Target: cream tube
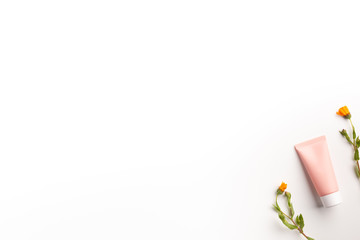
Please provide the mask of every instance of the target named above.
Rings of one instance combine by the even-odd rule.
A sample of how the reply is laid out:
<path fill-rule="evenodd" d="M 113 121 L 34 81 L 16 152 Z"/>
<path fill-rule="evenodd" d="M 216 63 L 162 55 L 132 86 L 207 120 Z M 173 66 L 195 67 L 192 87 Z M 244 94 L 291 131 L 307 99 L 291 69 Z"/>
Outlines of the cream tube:
<path fill-rule="evenodd" d="M 330 157 L 325 135 L 296 145 L 295 144 L 295 148 L 319 196 L 324 207 L 329 207 L 334 206 L 342 202 L 342 198 L 339 189 L 334 171 Z"/>

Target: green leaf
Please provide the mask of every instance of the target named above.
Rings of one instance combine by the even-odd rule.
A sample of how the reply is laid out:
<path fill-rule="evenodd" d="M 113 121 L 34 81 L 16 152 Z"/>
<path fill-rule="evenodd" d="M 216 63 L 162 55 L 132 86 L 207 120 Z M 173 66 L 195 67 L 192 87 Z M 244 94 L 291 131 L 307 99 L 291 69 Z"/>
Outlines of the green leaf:
<path fill-rule="evenodd" d="M 297 226 L 294 225 L 289 223 L 285 220 L 283 222 L 285 226 L 286 226 L 291 230 L 297 229 Z"/>
<path fill-rule="evenodd" d="M 296 217 L 295 221 L 297 225 L 300 225 L 300 222 L 299 215 L 297 216 Z"/>
<path fill-rule="evenodd" d="M 292 219 L 295 214 L 295 212 L 292 204 L 291 203 L 289 207 L 290 209 L 290 215 Z"/>
<path fill-rule="evenodd" d="M 360 174 L 359 170 L 357 166 L 354 166 L 354 169 L 356 174 L 358 178 L 360 178 Z"/>
<path fill-rule="evenodd" d="M 291 196 L 290 192 L 285 192 L 285 195 L 287 198 L 288 205 L 290 205 L 291 201 Z"/>
<path fill-rule="evenodd" d="M 291 217 L 292 219 L 294 215 L 295 214 L 293 206 L 291 202 L 291 193 L 289 192 L 285 192 L 285 196 L 287 197 L 287 202 L 289 209 L 289 213 Z"/>
<path fill-rule="evenodd" d="M 301 214 L 297 216 L 296 215 L 296 220 L 295 221 L 298 226 L 299 224 L 299 226 L 302 230 L 304 226 L 304 220 L 302 214 Z"/>
<path fill-rule="evenodd" d="M 354 158 L 355 161 L 358 161 L 359 159 L 359 150 L 357 149 L 355 149 Z"/>
<path fill-rule="evenodd" d="M 288 227 L 290 230 L 297 229 L 297 226 L 289 223 L 285 218 L 285 216 L 281 213 L 279 213 L 279 217 L 280 219 L 286 227 Z"/>
<path fill-rule="evenodd" d="M 342 136 L 346 136 L 347 135 L 347 131 L 344 129 L 341 131 L 339 131 Z"/>
<path fill-rule="evenodd" d="M 279 206 L 274 204 L 273 205 L 273 206 L 276 212 L 281 213 L 281 210 Z"/>
<path fill-rule="evenodd" d="M 309 240 L 316 240 L 314 238 L 308 237 L 306 238 Z"/>
<path fill-rule="evenodd" d="M 339 131 L 342 136 L 344 136 L 349 143 L 349 144 L 353 145 L 353 143 L 350 138 L 346 130 L 344 129 L 341 131 Z"/>
<path fill-rule="evenodd" d="M 359 135 L 356 139 L 356 147 L 359 148 L 360 146 L 360 142 Z"/>
<path fill-rule="evenodd" d="M 356 138 L 356 134 L 354 126 L 353 128 L 353 138 L 355 141 Z"/>
<path fill-rule="evenodd" d="M 299 225 L 302 230 L 304 227 L 304 220 L 302 214 L 300 214 L 299 217 Z"/>

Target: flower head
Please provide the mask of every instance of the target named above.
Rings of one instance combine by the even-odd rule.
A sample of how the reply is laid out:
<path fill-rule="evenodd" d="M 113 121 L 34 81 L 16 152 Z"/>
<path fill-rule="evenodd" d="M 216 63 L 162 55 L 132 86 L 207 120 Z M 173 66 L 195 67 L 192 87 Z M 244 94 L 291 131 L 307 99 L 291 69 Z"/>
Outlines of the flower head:
<path fill-rule="evenodd" d="M 277 194 L 279 195 L 283 193 L 286 189 L 287 187 L 287 183 L 286 185 L 283 181 L 277 190 Z"/>
<path fill-rule="evenodd" d="M 280 186 L 279 185 L 279 189 L 283 192 L 286 190 L 287 186 L 287 184 L 283 182 L 282 182 Z"/>
<path fill-rule="evenodd" d="M 351 117 L 351 115 L 347 106 L 344 106 L 340 108 L 336 114 L 344 117 L 347 119 L 350 119 Z"/>

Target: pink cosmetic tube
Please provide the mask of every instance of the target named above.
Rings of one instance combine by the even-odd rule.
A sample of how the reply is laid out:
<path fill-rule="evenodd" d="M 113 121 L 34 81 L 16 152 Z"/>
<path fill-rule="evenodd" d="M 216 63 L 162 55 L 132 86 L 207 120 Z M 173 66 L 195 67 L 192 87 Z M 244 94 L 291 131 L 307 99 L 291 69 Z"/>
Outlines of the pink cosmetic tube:
<path fill-rule="evenodd" d="M 328 147 L 325 136 L 323 136 L 295 145 L 295 148 L 320 198 L 322 203 L 324 207 L 331 207 L 339 204 L 342 202 L 342 198 L 340 192 L 330 157 Z"/>

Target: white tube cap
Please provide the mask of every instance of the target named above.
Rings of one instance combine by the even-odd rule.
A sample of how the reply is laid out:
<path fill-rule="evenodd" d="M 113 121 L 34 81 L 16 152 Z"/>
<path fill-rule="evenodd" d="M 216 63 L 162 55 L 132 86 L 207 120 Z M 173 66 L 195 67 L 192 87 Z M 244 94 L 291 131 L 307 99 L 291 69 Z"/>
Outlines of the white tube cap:
<path fill-rule="evenodd" d="M 322 203 L 325 208 L 331 207 L 340 204 L 342 201 L 342 197 L 339 191 L 333 193 L 320 197 Z"/>

